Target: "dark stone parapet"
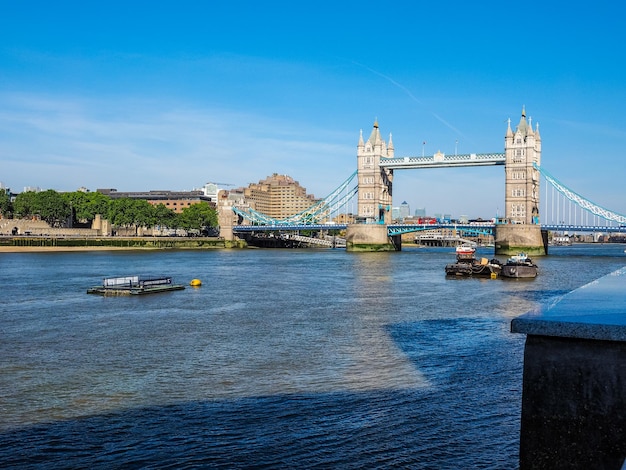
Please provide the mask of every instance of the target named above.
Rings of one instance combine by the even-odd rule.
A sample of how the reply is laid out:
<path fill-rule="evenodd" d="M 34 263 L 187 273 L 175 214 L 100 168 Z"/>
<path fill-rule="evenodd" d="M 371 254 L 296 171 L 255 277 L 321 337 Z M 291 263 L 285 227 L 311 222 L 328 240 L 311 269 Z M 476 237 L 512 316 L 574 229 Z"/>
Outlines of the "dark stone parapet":
<path fill-rule="evenodd" d="M 625 267 L 575 290 L 567 294 L 559 301 L 552 305 L 543 307 L 512 320 L 511 325 L 511 332 L 533 335 L 551 336 L 614 341 L 626 341 L 626 267 Z"/>
<path fill-rule="evenodd" d="M 511 321 L 512 332 L 527 334 L 525 349 L 520 445 L 520 469 L 621 469 L 626 457 L 626 267 L 565 295 L 559 302 L 528 313 Z"/>

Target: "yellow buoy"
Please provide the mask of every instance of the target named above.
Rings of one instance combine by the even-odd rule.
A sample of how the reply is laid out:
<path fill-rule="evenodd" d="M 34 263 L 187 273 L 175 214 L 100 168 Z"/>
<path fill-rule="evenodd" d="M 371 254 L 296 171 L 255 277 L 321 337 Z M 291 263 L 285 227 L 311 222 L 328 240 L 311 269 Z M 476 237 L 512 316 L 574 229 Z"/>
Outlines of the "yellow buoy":
<path fill-rule="evenodd" d="M 190 281 L 190 285 L 196 287 L 202 286 L 200 285 L 202 284 L 201 280 L 197 279 L 194 279 Z"/>

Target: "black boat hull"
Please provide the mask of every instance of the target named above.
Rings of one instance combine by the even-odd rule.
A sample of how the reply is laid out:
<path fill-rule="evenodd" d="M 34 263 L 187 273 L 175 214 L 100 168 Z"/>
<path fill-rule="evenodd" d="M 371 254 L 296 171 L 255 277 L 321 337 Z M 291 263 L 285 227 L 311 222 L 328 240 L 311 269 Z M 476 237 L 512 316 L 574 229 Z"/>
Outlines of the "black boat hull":
<path fill-rule="evenodd" d="M 538 272 L 537 266 L 519 265 L 503 265 L 501 275 L 508 278 L 533 278 L 537 276 Z"/>

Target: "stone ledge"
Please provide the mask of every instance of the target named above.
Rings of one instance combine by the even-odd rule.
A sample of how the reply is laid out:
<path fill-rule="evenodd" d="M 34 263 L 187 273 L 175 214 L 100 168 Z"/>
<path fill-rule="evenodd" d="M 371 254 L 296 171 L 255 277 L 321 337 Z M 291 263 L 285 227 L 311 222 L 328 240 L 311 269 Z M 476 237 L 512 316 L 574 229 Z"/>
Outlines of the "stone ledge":
<path fill-rule="evenodd" d="M 511 325 L 511 332 L 532 335 L 615 341 L 626 341 L 626 266 L 612 273 L 579 288 L 567 294 L 559 301 L 551 305 L 541 307 L 512 320 Z"/>

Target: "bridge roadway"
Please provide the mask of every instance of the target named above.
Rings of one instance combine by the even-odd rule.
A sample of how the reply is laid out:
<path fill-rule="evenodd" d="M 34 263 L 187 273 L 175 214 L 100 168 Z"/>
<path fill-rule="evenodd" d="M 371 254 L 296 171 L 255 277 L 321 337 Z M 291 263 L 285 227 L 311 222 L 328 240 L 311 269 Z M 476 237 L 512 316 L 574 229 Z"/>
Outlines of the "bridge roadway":
<path fill-rule="evenodd" d="M 431 168 L 437 168 L 465 166 L 505 165 L 505 153 L 473 154 L 446 155 L 439 152 L 430 157 L 425 157 L 380 158 L 380 166 L 389 169 L 408 169 Z"/>
<path fill-rule="evenodd" d="M 493 233 L 496 224 L 492 223 L 469 224 L 447 223 L 440 223 L 438 224 L 393 224 L 387 226 L 389 236 L 421 231 L 443 229 L 467 231 L 486 232 Z M 348 224 L 306 224 L 286 225 L 277 224 L 275 225 L 241 225 L 233 226 L 233 232 L 286 231 L 302 231 L 311 230 L 315 231 L 324 230 L 345 230 Z M 541 228 L 545 230 L 563 232 L 592 232 L 613 233 L 626 232 L 626 226 L 587 226 L 568 224 L 542 224 Z"/>

